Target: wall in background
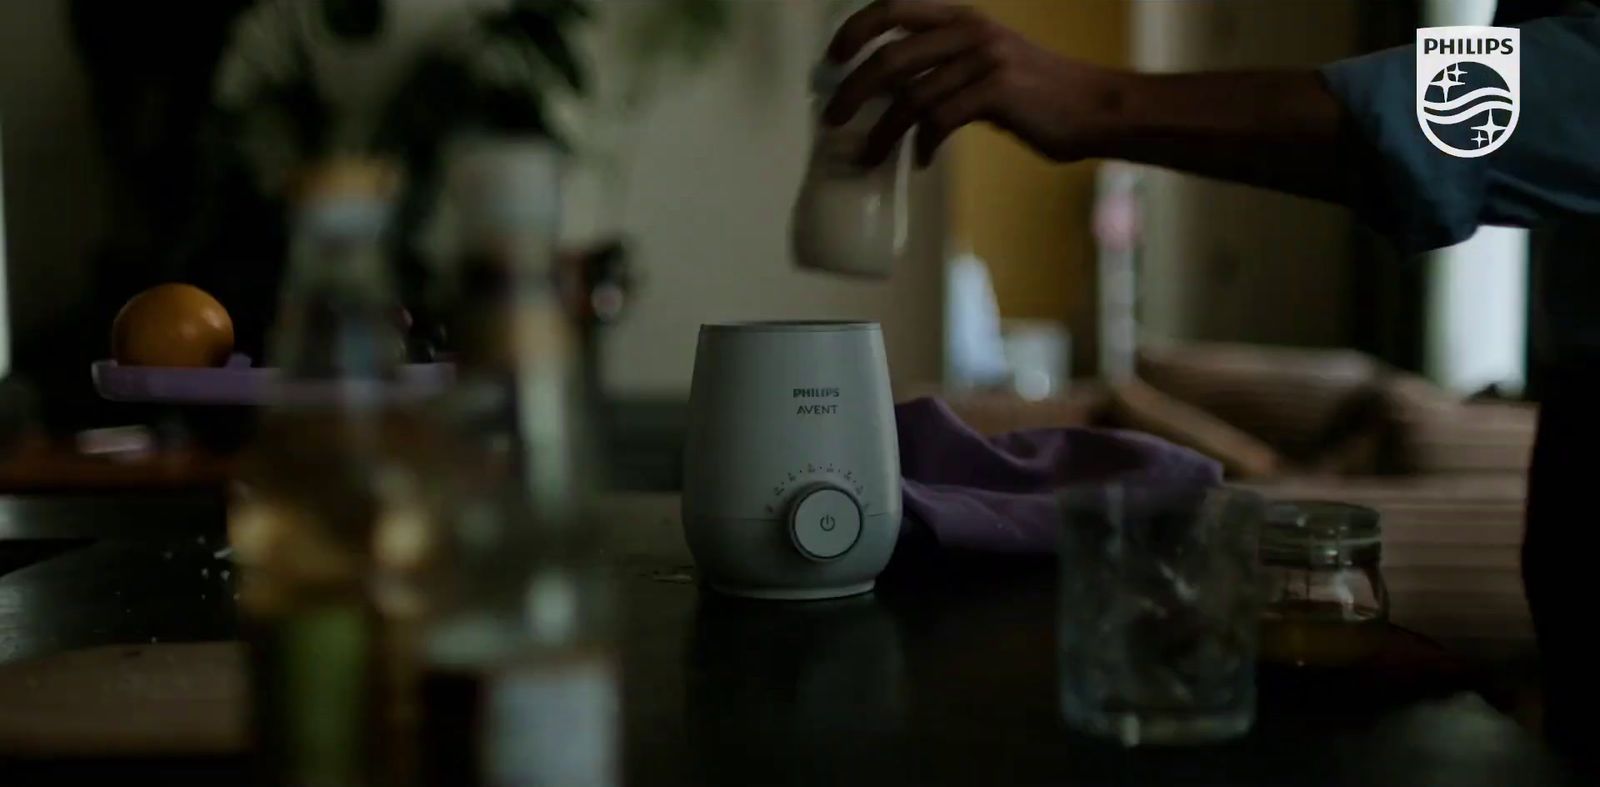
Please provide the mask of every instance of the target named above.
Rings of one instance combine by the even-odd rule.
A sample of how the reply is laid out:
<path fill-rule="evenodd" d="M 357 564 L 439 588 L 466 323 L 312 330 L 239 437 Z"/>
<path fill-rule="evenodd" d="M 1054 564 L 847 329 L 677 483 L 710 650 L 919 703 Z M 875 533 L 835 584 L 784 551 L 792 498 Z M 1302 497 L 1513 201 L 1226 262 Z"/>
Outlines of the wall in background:
<path fill-rule="evenodd" d="M 944 155 L 951 163 L 951 203 L 953 232 L 990 265 L 1001 313 L 1008 318 L 1065 320 L 1078 341 L 1078 358 L 1092 355 L 1094 250 L 1089 231 L 1095 165 L 1088 162 L 1063 166 L 1044 160 L 1001 131 L 976 126 L 958 133 Z M 1041 45 L 1073 57 L 1108 64 L 1126 65 L 1129 55 L 1129 4 L 1127 0 L 977 0 L 973 5 Z"/>
<path fill-rule="evenodd" d="M 823 3 L 804 1 L 736 3 L 732 35 L 713 60 L 693 73 L 667 76 L 630 133 L 617 165 L 627 185 L 620 205 L 594 198 L 570 200 L 568 222 L 590 232 L 616 228 L 633 239 L 634 262 L 642 279 L 629 313 L 609 333 L 604 344 L 606 385 L 615 393 L 685 395 L 690 381 L 698 325 L 710 321 L 757 319 L 861 318 L 881 320 L 896 384 L 938 381 L 942 362 L 942 264 L 947 224 L 938 170 L 914 178 L 910 251 L 889 281 L 865 281 L 797 270 L 791 261 L 788 238 L 789 212 L 806 163 L 812 123 L 808 102 L 808 74 L 826 36 Z M 616 42 L 600 35 L 595 43 L 602 68 L 617 61 Z"/>
<path fill-rule="evenodd" d="M 5 192 L 4 238 L 13 340 L 20 355 L 25 345 L 40 342 L 46 322 L 73 312 L 82 302 L 88 282 L 89 257 L 106 224 L 105 166 L 96 139 L 87 85 L 71 41 L 65 0 L 28 0 L 24 2 L 0 2 L 0 123 L 5 137 L 0 142 Z"/>
<path fill-rule="evenodd" d="M 1141 320 L 1145 334 L 1160 338 L 1246 341 L 1308 345 L 1344 345 L 1350 343 L 1350 258 L 1352 251 L 1352 220 L 1344 209 L 1246 187 L 1230 185 L 1160 170 L 1147 170 L 1143 185 L 1145 242 L 1141 264 Z M 1133 0 L 1134 63 L 1143 70 L 1164 71 L 1261 67 L 1309 67 L 1352 54 L 1358 37 L 1356 0 L 1319 0 L 1315 2 L 1272 2 L 1268 0 Z"/>

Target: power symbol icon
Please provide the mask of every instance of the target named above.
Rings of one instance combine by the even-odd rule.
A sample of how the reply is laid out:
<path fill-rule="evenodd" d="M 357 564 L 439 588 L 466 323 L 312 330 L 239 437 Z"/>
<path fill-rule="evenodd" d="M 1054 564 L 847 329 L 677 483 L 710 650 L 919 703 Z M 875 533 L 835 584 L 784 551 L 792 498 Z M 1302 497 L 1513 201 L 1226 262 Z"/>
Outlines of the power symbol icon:
<path fill-rule="evenodd" d="M 852 549 L 862 533 L 862 518 L 859 505 L 845 491 L 835 488 L 809 489 L 790 510 L 787 524 L 790 538 L 801 555 L 812 560 L 825 561 L 840 557 Z"/>

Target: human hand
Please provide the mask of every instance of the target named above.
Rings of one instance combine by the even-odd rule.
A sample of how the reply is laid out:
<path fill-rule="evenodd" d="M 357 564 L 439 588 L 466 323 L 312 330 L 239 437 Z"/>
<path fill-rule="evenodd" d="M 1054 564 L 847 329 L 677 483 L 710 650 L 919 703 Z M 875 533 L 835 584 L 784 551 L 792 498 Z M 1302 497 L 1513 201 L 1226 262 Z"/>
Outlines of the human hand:
<path fill-rule="evenodd" d="M 899 28 L 908 36 L 881 46 L 842 82 L 824 112 L 824 121 L 837 126 L 849 121 L 870 98 L 888 93 L 894 99 L 869 136 L 858 163 L 871 167 L 881 162 L 907 132 L 916 127 L 915 147 L 919 165 L 925 166 L 948 136 L 970 122 L 987 121 L 1012 133 L 1042 155 L 1061 162 L 1086 156 L 1097 118 L 1116 103 L 1115 72 L 1066 59 L 1040 47 L 969 8 L 928 0 L 879 0 L 846 20 L 832 41 L 827 54 L 834 62 L 848 62 L 877 37 Z"/>

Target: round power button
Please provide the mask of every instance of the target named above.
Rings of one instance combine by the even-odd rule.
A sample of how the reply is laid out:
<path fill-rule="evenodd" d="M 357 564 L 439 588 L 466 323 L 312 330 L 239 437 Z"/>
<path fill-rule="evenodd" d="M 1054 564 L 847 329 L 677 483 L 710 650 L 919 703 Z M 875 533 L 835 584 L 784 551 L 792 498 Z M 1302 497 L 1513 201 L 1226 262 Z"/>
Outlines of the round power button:
<path fill-rule="evenodd" d="M 851 496 L 839 489 L 830 487 L 819 487 L 804 494 L 790 510 L 790 531 L 795 546 L 804 556 L 816 560 L 826 560 L 835 558 L 850 550 L 859 538 L 862 524 L 860 508 Z"/>

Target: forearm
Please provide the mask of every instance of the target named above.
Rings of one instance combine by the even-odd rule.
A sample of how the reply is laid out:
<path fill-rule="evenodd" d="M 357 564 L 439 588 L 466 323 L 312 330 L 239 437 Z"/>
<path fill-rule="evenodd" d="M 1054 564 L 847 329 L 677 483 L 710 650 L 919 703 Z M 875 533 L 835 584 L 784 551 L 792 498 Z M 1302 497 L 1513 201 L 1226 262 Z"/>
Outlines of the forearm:
<path fill-rule="evenodd" d="M 1594 134 L 1600 98 L 1600 13 L 1549 17 L 1522 26 L 1519 128 L 1492 157 L 1461 158 L 1440 152 L 1417 130 L 1413 113 L 1415 61 L 1412 47 L 1399 47 L 1302 71 L 1143 75 L 1093 66 L 1045 49 L 970 9 L 931 0 L 878 0 L 852 16 L 835 35 L 827 54 L 836 65 L 849 62 L 885 33 L 900 31 L 901 37 L 874 50 L 837 88 L 826 112 L 828 123 L 846 123 L 873 97 L 893 97 L 861 152 L 862 167 L 881 163 L 913 127 L 918 155 L 925 162 L 955 130 L 971 123 L 985 121 L 1009 132 L 1043 155 L 1062 162 L 1090 157 L 1125 159 L 1346 204 L 1406 249 L 1426 249 L 1460 241 L 1485 223 L 1528 225 L 1554 215 L 1600 215 L 1600 149 Z"/>
<path fill-rule="evenodd" d="M 1343 201 L 1346 196 L 1347 150 L 1341 106 L 1318 74 L 1312 71 L 1283 71 L 1160 75 L 1106 72 L 1095 114 L 1084 130 L 1083 149 L 1087 156 L 1127 160 L 1327 200 Z"/>

